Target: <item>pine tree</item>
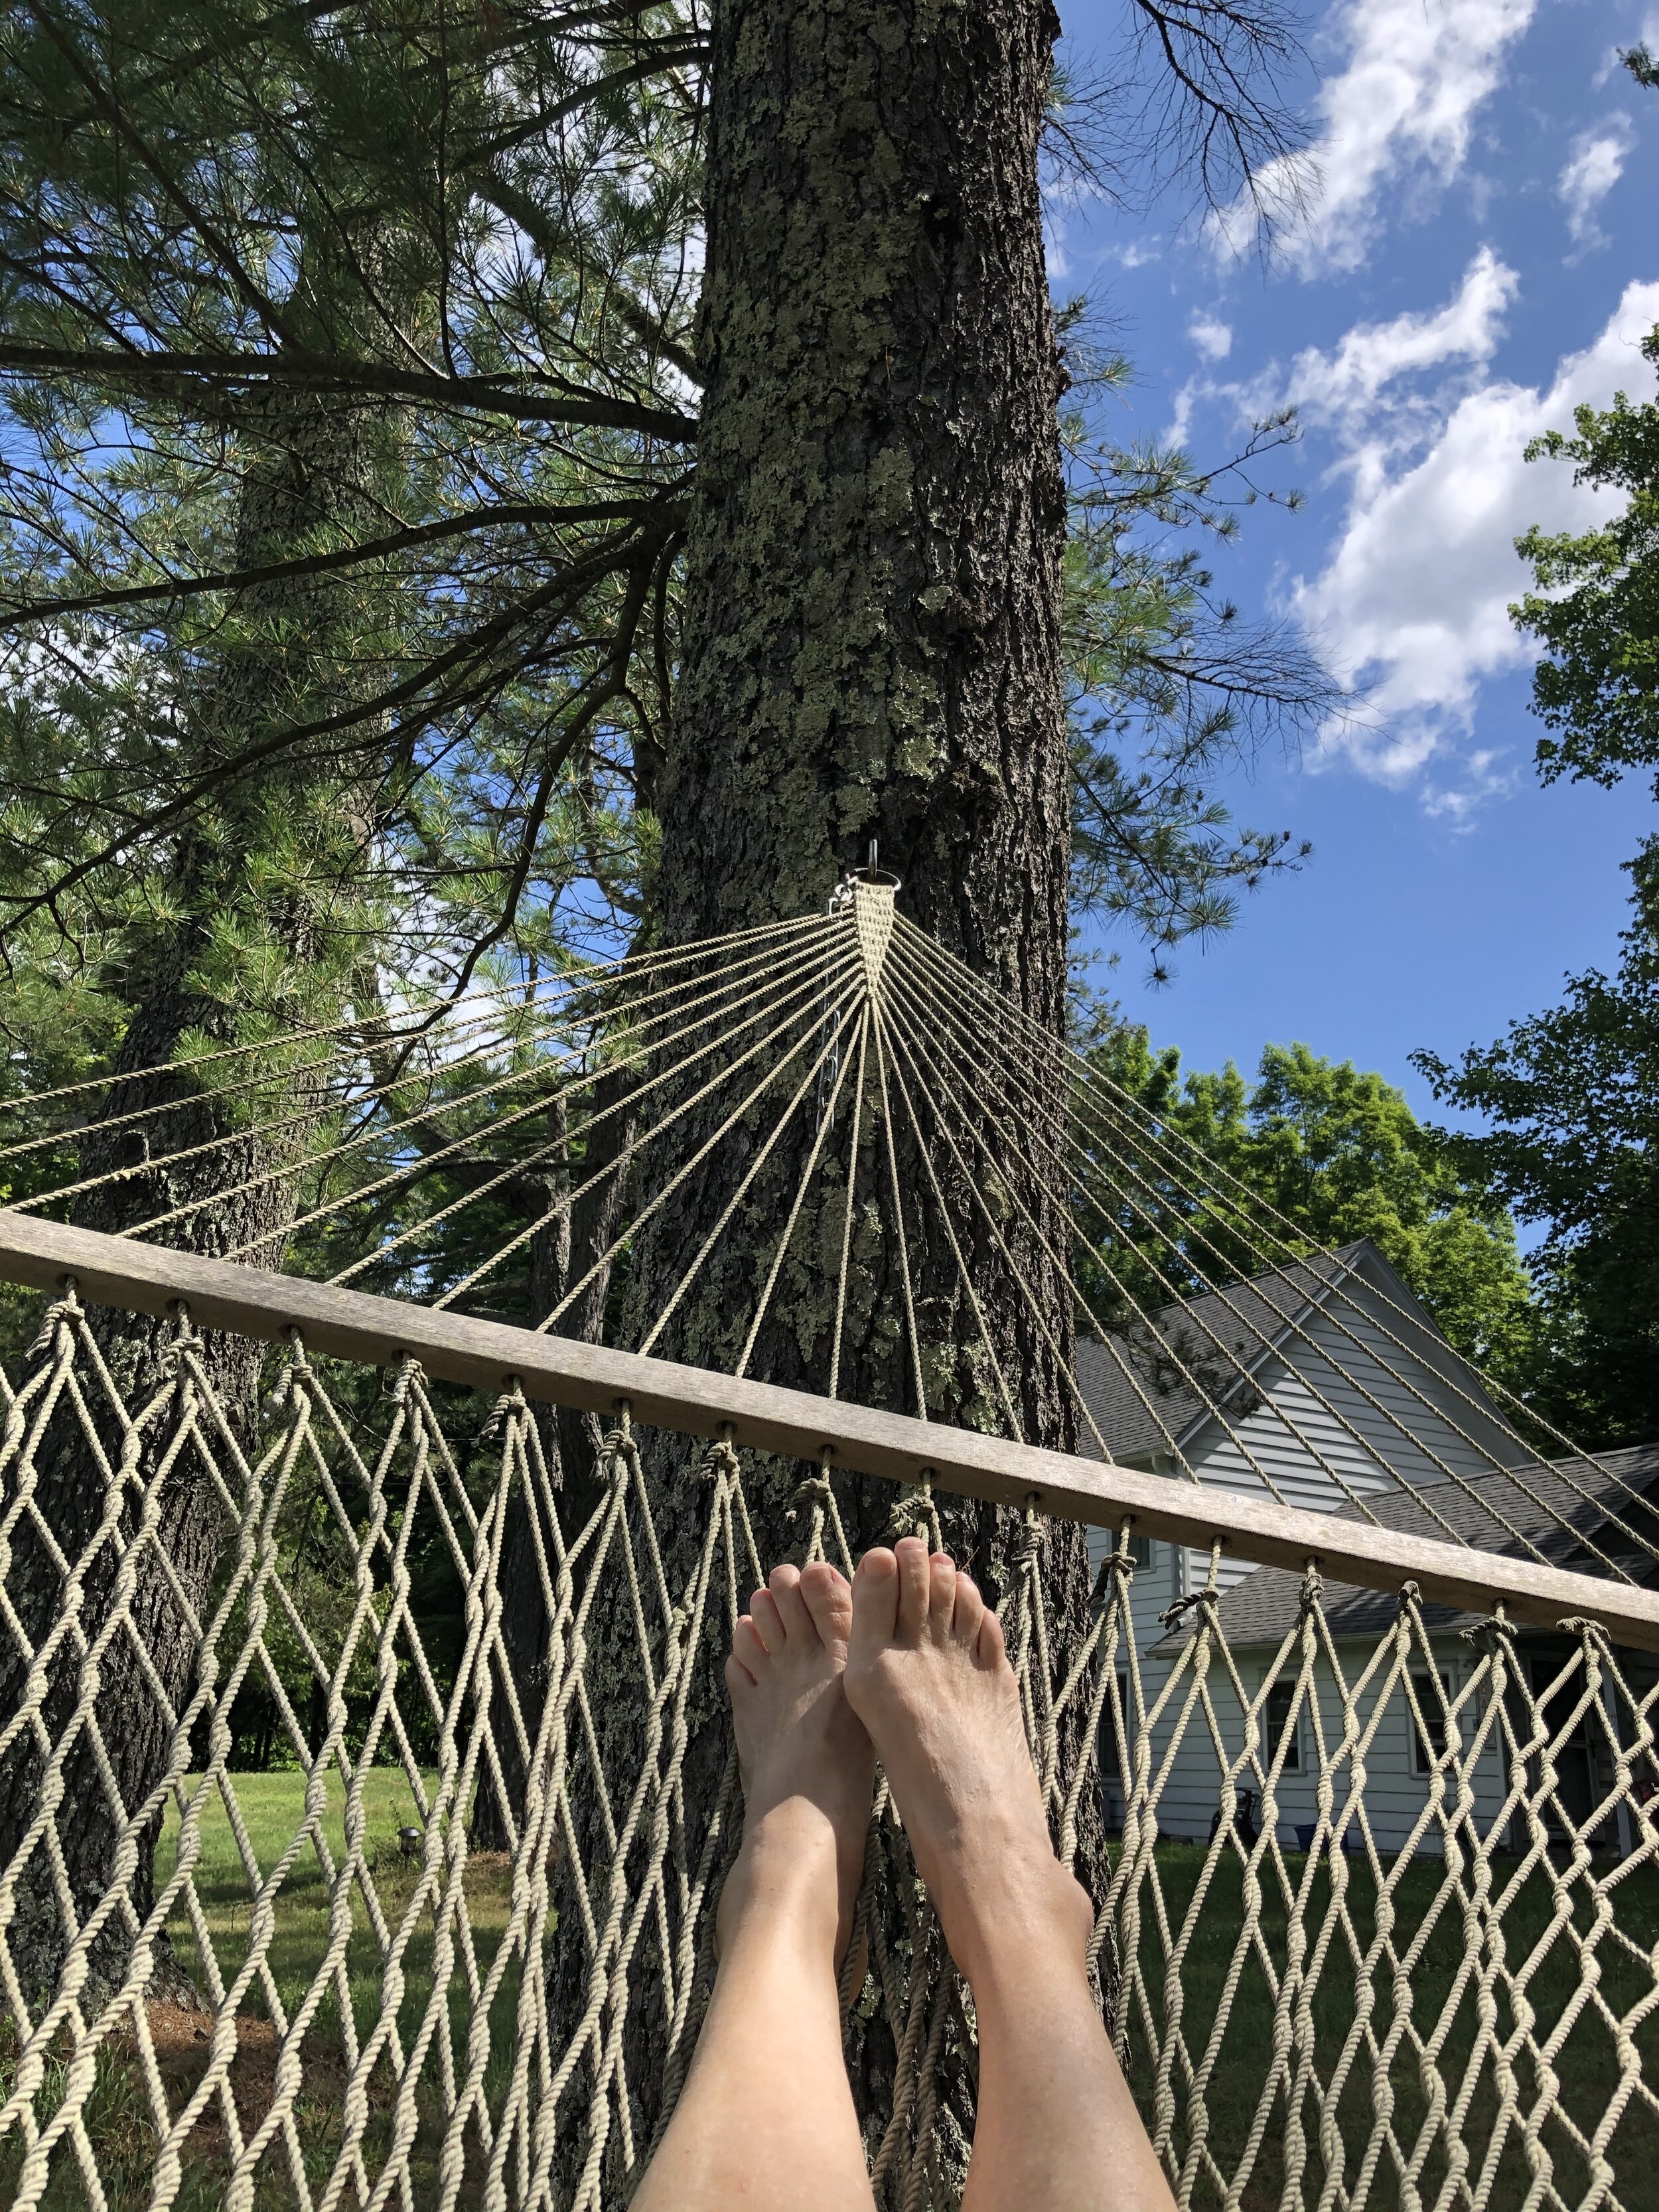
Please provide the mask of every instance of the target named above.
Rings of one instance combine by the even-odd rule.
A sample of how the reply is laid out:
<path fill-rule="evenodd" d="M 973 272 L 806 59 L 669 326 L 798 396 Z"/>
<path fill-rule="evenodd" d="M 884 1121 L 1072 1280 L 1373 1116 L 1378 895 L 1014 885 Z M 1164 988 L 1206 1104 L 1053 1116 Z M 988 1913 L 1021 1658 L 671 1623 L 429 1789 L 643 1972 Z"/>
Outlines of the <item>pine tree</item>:
<path fill-rule="evenodd" d="M 980 11 L 728 8 L 714 22 L 679 5 L 313 9 L 296 0 L 137 0 L 78 9 L 46 0 L 0 32 L 0 118 L 15 155 L 3 191 L 6 618 L 21 680 L 8 724 L 0 911 L 34 1052 L 69 1000 L 137 1059 L 204 1036 L 268 1037 L 301 1008 L 354 1012 L 370 1038 L 387 985 L 446 989 L 561 953 L 574 887 L 611 944 L 813 909 L 872 836 L 907 883 L 907 909 L 1052 1029 L 1063 1019 L 1073 769 L 1092 770 L 1086 891 L 1167 940 L 1225 919 L 1218 898 L 1281 859 L 1279 838 L 1221 838 L 1196 773 L 1253 732 L 1216 703 L 1231 691 L 1293 723 L 1328 696 L 1311 663 L 1206 605 L 1189 558 L 1134 539 L 1135 517 L 1201 518 L 1206 482 L 1176 465 L 1158 497 L 1064 465 L 1055 418 L 1065 378 L 1043 278 L 1038 173 L 1054 18 L 1027 0 Z M 1212 194 L 1232 191 L 1286 136 L 1264 78 L 1290 40 L 1272 8 L 1133 0 L 1125 19 L 1149 58 L 1141 146 L 1192 161 Z M 983 1364 L 939 1255 L 921 1255 L 939 1417 L 985 1417 Z M 988 1306 L 1035 1439 L 1067 1439 L 1054 1361 L 993 1269 Z M 251 1259 L 274 1265 L 294 1182 L 279 1156 L 250 1165 L 220 1153 L 221 1190 L 270 1171 L 273 1213 Z M 675 1279 L 696 1216 L 686 1207 L 635 1265 L 635 1295 Z M 857 1388 L 900 1390 L 874 1328 L 853 1349 Z M 712 1358 L 723 1347 L 708 1299 L 681 1316 L 681 1349 Z M 951 1533 L 994 1574 L 1006 1532 L 970 1517 Z M 1079 1617 L 1082 1561 L 1062 1544 L 1053 1574 L 1059 1613 Z M 1073 632 L 1061 599 L 1067 508 L 1079 523 Z M 258 713 L 229 710 L 227 672 L 260 669 Z M 1133 586 L 1152 618 L 1112 632 L 1110 594 Z M 783 1380 L 796 1357 L 781 1326 L 762 1358 Z M 798 1331 L 823 1295 L 808 1279 L 785 1308 Z M 312 428 L 368 465 L 320 463 Z M 94 1837 L 75 1877 L 89 1893 L 105 1866 Z M 1063 1346 L 1065 1299 L 1051 1269 L 1042 1284 Z M 774 1484 L 761 1533 L 784 1541 Z"/>

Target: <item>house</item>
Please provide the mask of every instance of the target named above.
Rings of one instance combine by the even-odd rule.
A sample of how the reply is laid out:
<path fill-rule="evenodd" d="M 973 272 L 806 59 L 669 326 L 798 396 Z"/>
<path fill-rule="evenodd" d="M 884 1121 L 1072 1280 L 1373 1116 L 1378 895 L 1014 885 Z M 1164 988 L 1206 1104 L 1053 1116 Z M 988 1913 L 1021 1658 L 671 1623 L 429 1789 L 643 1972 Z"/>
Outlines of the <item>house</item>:
<path fill-rule="evenodd" d="M 1376 1247 L 1364 1240 L 1149 1315 L 1125 1334 L 1077 1347 L 1078 1386 L 1102 1440 L 1118 1462 L 1353 1518 L 1369 1511 L 1383 1526 L 1512 1553 L 1534 1549 L 1557 1564 L 1596 1571 L 1653 1570 L 1634 1538 L 1659 1539 L 1659 1522 L 1644 1501 L 1659 1482 L 1659 1446 L 1540 1463 Z M 1379 1849 L 1439 1850 L 1444 1831 L 1429 1808 L 1449 1742 L 1465 1757 L 1485 1722 L 1471 1818 L 1485 1835 L 1508 1789 L 1500 1730 L 1487 1722 L 1473 1617 L 1432 1607 L 1424 1612 L 1432 1661 L 1419 1651 L 1406 1672 L 1376 1669 L 1358 1699 L 1367 1817 Z M 1329 1761 L 1342 1741 L 1343 1698 L 1328 1658 L 1314 1668 L 1312 1700 L 1298 1691 L 1299 1662 L 1279 1656 L 1300 1622 L 1301 1577 L 1223 1558 L 1218 1618 L 1265 1740 L 1285 1749 L 1273 1809 L 1285 1842 L 1314 1822 L 1318 1729 Z M 1607 1723 L 1586 1715 L 1572 1639 L 1528 1631 L 1519 1641 L 1529 1684 L 1565 1740 L 1556 1759 L 1561 1805 L 1575 1820 L 1602 1801 L 1614 1771 Z M 1194 1611 L 1170 1614 L 1206 1581 L 1209 1555 L 1146 1538 L 1132 1540 L 1131 1619 L 1145 1708 L 1150 1712 L 1195 1628 Z M 1207 1726 L 1181 1726 L 1179 1694 L 1151 1728 L 1161 1833 L 1206 1837 L 1217 1806 L 1221 1770 Z M 1323 1596 L 1339 1671 L 1352 1682 L 1398 1616 L 1392 1596 L 1328 1584 Z M 1206 1685 L 1224 1742 L 1242 1746 L 1244 1715 L 1224 1669 L 1213 1668 Z M 1115 1745 L 1102 1744 L 1109 1820 L 1122 1819 L 1122 1788 Z M 1623 1811 L 1596 1839 L 1627 1850 L 1631 1815 Z M 1118 1660 L 1120 1702 L 1129 1706 L 1128 1654 Z M 1632 1656 L 1644 1683 L 1655 1678 L 1649 1661 Z M 1099 1532 L 1097 1563 L 1113 1540 Z"/>
<path fill-rule="evenodd" d="M 1480 1383 L 1374 1243 L 1364 1239 L 1162 1310 L 1106 1343 L 1079 1338 L 1074 1364 L 1080 1397 L 1114 1461 L 1312 1510 L 1334 1511 L 1358 1498 L 1480 1475 L 1524 1459 L 1527 1449 Z M 1140 1539 L 1133 1598 L 1138 1647 L 1146 1650 L 1163 1634 L 1159 1615 L 1207 1578 L 1208 1555 Z M 1249 1561 L 1223 1559 L 1218 1579 L 1227 1588 L 1251 1571 Z M 1097 1565 L 1112 1539 L 1100 1531 L 1094 1547 Z M 1085 1435 L 1079 1449 L 1099 1457 L 1094 1437 Z"/>
<path fill-rule="evenodd" d="M 1369 1665 L 1399 1614 L 1389 1594 L 1328 1583 L 1322 1595 L 1331 1647 L 1316 1655 L 1306 1692 L 1299 1689 L 1302 1577 L 1265 1565 L 1233 1582 L 1215 1611 L 1246 1697 L 1256 1706 L 1264 1771 L 1285 1750 L 1274 1794 L 1276 1822 L 1285 1842 L 1316 1822 L 1320 1732 L 1340 1801 L 1352 1779 L 1352 1760 L 1342 1759 L 1345 1686 L 1352 1692 L 1368 1824 L 1379 1850 L 1442 1851 L 1444 1825 L 1429 1807 L 1435 1766 L 1441 1762 L 1448 1808 L 1455 1782 L 1443 1763 L 1449 1747 L 1468 1770 L 1475 1832 L 1485 1839 L 1501 1821 L 1500 1849 L 1522 1849 L 1522 1823 L 1505 1812 L 1514 1750 L 1535 1733 L 1524 1698 L 1510 1695 L 1510 1739 L 1486 1712 L 1491 1681 L 1484 1617 L 1443 1605 L 1422 1607 L 1425 1642 L 1413 1645 L 1403 1668 Z M 1491 1550 L 1517 1553 L 1530 1547 L 1554 1565 L 1604 1573 L 1610 1560 L 1646 1580 L 1654 1562 L 1630 1550 L 1626 1528 L 1659 1537 L 1659 1520 L 1647 1498 L 1659 1490 L 1659 1445 L 1492 1472 L 1435 1494 L 1435 1509 L 1461 1537 Z M 1578 1826 L 1609 1796 L 1615 1773 L 1613 1731 L 1620 1725 L 1611 1691 L 1590 1697 L 1577 1638 L 1528 1628 L 1516 1635 L 1516 1659 L 1552 1735 L 1559 1808 Z M 1207 1736 L 1194 1731 L 1169 1764 L 1157 1814 L 1163 1833 L 1206 1837 L 1216 1806 L 1218 1768 Z M 1383 1528 L 1444 1539 L 1420 1501 L 1398 1490 L 1369 1501 Z M 1146 1683 L 1162 1683 L 1196 1631 L 1191 1610 L 1147 1650 L 1141 1668 Z M 1214 1670 L 1210 1685 L 1224 1740 L 1243 1745 L 1243 1712 L 1231 1684 Z M 1594 1844 L 1624 1856 L 1632 1849 L 1632 1814 L 1623 1807 L 1596 1826 Z M 1621 1653 L 1620 1670 L 1638 1697 L 1659 1680 L 1659 1660 L 1646 1653 Z M 1164 1765 L 1175 1725 L 1170 1715 L 1152 1729 L 1154 1768 Z M 1489 1506 L 1500 1510 L 1515 1534 L 1495 1539 Z M 1545 1807 L 1546 1827 L 1565 1834 L 1553 1808 Z"/>

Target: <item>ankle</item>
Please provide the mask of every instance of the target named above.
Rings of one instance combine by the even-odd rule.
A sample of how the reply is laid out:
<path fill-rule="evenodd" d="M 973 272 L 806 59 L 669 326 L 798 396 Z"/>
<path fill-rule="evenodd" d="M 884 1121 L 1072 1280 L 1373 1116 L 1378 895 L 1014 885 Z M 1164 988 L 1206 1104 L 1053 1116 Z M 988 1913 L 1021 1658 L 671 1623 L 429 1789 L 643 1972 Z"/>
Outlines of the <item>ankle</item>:
<path fill-rule="evenodd" d="M 719 1911 L 722 1954 L 745 1932 L 765 1932 L 768 1940 L 798 1942 L 809 1952 L 834 1954 L 839 1915 L 836 1845 L 828 1821 L 797 1801 L 774 1808 L 745 1826 L 744 1840 L 726 1880 Z"/>
<path fill-rule="evenodd" d="M 1000 1861 L 960 1869 L 956 1881 L 942 1887 L 938 1904 L 941 1924 L 956 1962 L 976 1993 L 989 1986 L 1060 1978 L 1086 1979 L 1086 1958 L 1093 1914 L 1083 1889 L 1047 1849 L 1028 1850 Z"/>

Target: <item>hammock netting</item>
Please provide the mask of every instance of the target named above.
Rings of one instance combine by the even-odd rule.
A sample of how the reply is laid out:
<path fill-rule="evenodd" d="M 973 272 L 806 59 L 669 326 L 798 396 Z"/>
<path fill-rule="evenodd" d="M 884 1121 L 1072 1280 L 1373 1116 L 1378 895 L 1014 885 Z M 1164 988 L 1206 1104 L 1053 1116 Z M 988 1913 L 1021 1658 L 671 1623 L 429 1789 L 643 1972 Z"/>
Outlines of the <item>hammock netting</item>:
<path fill-rule="evenodd" d="M 1182 2206 L 1584 2208 L 1659 2204 L 1659 2104 L 1644 2075 L 1659 1990 L 1655 1662 L 1604 1624 L 1659 1557 L 1638 1476 L 1549 1435 L 1462 1364 L 1413 1302 L 1324 1255 L 895 914 L 890 885 L 866 880 L 820 918 L 503 993 L 197 1054 L 156 1103 L 134 1073 L 27 1103 L 37 1127 L 0 1156 L 17 1204 L 50 1216 L 125 1183 L 131 1237 L 163 1243 L 215 1199 L 181 1194 L 215 1145 L 290 1185 L 284 1263 L 346 1285 L 554 1331 L 592 1284 L 570 1274 L 543 1311 L 526 1252 L 602 1176 L 622 1194 L 606 1260 L 625 1253 L 694 1164 L 739 1146 L 727 1211 L 649 1313 L 622 1301 L 604 1326 L 647 1354 L 724 1235 L 755 1235 L 743 1206 L 779 1144 L 800 1164 L 790 1200 L 758 1246 L 729 1372 L 747 1376 L 769 1309 L 833 1183 L 842 1232 L 816 1389 L 841 1389 L 854 1241 L 981 1217 L 994 1241 L 1063 1215 L 1073 1312 L 1034 1310 L 1075 1393 L 1079 1449 L 1125 1458 L 1102 1406 L 1133 1417 L 1172 1492 L 1211 1481 L 1194 1437 L 1224 1440 L 1228 1486 L 1282 1500 L 1281 1434 L 1344 1521 L 1575 1571 L 1587 1600 L 1543 1630 L 1431 1605 L 1411 1577 L 1363 1592 L 1209 1549 L 1152 1633 L 1133 1595 L 1146 1558 L 1131 1516 L 1103 1516 L 1087 1619 L 1057 1613 L 1045 1567 L 1059 1530 L 1035 1510 L 1018 1524 L 1002 1608 L 1059 1856 L 1105 1808 L 1092 1963 L 1116 2047 Z M 622 2206 L 672 2112 L 712 1984 L 714 1911 L 742 1829 L 734 1753 L 706 1763 L 732 1624 L 768 1571 L 749 1503 L 779 1475 L 733 1429 L 708 1443 L 611 1411 L 575 1468 L 514 1380 L 488 1397 L 430 1380 L 407 1355 L 378 1370 L 313 1352 L 297 1330 L 265 1351 L 258 1434 L 226 1403 L 185 1300 L 140 1382 L 106 1356 L 96 1307 L 60 1283 L 5 1394 L 0 1455 L 0 1753 L 15 1839 L 0 1871 L 0 2191 L 16 2205 Z M 878 2203 L 911 2212 L 949 2203 L 973 2131 L 974 2021 L 879 1782 L 844 2009 L 849 2044 L 890 2055 L 860 2087 Z M 792 1556 L 851 1565 L 839 1474 L 830 1454 L 793 1469 Z M 210 1573 L 190 1576 L 170 1548 L 180 1500 L 208 1495 L 218 1537 Z M 929 1349 L 902 1264 L 891 1322 L 923 1418 Z M 160 1747 L 142 1796 L 123 1797 L 113 1747 L 141 1723 Z M 893 1490 L 890 1531 L 939 1529 L 927 1484 Z M 82 1172 L 75 1134 L 89 1109 L 131 1146 Z M 985 1331 L 990 1403 L 1019 1443 L 1018 1393 Z M 88 1820 L 110 1838 L 93 1893 L 71 1845 Z M 56 1506 L 67 1465 L 79 1486 L 71 1539 Z M 510 1628 L 530 1589 L 536 1650 Z M 594 1141 L 626 1097 L 626 1133 Z M 662 1141 L 689 1115 L 697 1146 Z"/>

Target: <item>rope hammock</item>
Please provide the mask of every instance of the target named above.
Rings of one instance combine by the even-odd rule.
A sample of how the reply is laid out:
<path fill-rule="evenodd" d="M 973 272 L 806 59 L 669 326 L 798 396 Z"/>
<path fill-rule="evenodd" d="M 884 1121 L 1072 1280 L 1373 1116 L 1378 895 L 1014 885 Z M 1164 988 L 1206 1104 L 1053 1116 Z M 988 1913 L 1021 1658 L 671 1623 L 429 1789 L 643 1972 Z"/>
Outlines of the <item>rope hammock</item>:
<path fill-rule="evenodd" d="M 928 1346 L 909 1261 L 917 1221 L 953 1261 L 1007 1444 L 1030 1447 L 959 1228 L 995 1248 L 1069 1391 L 1080 1449 L 1110 1468 L 1121 1411 L 1174 1515 L 1218 1493 L 1200 1433 L 1228 1490 L 1283 1506 L 1288 1457 L 1328 1486 L 1329 1521 L 1477 1553 L 1571 1572 L 1583 1602 L 1531 1638 L 1504 1608 L 1451 1614 L 1401 1575 L 1387 1598 L 1250 1560 L 1247 1540 L 1200 1547 L 1192 1587 L 1152 1633 L 1134 1611 L 1135 1516 L 1109 1515 L 1086 1626 L 1056 1619 L 1043 1566 L 1060 1524 L 1026 1510 L 1002 1607 L 1058 1855 L 1071 1865 L 1091 1807 L 1114 1808 L 1091 1954 L 1118 2050 L 1182 2206 L 1632 2207 L 1654 2202 L 1659 2103 L 1643 2075 L 1659 2003 L 1653 1663 L 1595 1616 L 1640 1619 L 1656 1539 L 1638 1471 L 1578 1450 L 1456 1358 L 1410 1296 L 1345 1255 L 1312 1253 L 1291 1224 L 910 924 L 873 872 L 844 884 L 827 914 L 434 1006 L 296 1030 L 9 1103 L 29 1133 L 0 1152 L 15 1216 L 55 1218 L 118 1184 L 138 1202 L 99 1268 L 149 1311 L 137 1256 L 228 1195 L 181 1197 L 185 1170 L 252 1137 L 290 1194 L 283 1266 L 381 1298 L 386 1385 L 283 1331 L 255 1441 L 224 1403 L 183 1294 L 153 1386 L 112 1370 L 87 1296 L 60 1280 L 16 1380 L 0 1377 L 0 1640 L 24 1689 L 0 1721 L 0 1772 L 31 1775 L 28 1816 L 0 1879 L 0 2185 L 12 2203 L 621 2206 L 672 2112 L 712 1983 L 714 1909 L 742 1826 L 734 1753 L 694 1789 L 687 1766 L 738 1613 L 767 1570 L 749 1513 L 757 1462 L 737 1417 L 712 1443 L 613 1407 L 579 1468 L 550 1465 L 545 1419 L 516 1379 L 482 1401 L 398 1352 L 399 1297 L 453 1317 L 494 1314 L 548 1339 L 702 1166 L 723 1164 L 729 1199 L 652 1309 L 606 1314 L 616 1350 L 651 1357 L 779 1156 L 800 1164 L 761 1246 L 726 1375 L 738 1408 L 806 1218 L 841 1193 L 834 1306 L 812 1352 L 828 1435 L 847 1385 L 855 1215 L 894 1257 L 908 1416 L 928 1419 Z M 850 2042 L 878 2026 L 894 2057 L 866 2128 L 878 2203 L 910 2211 L 947 2201 L 972 2134 L 973 2021 L 879 1783 L 843 2008 Z M 142 1802 L 120 1798 L 100 1686 L 118 1656 L 143 1668 L 168 1749 Z M 618 1201 L 606 1249 L 538 1312 L 526 1252 L 602 1181 Z M 228 1534 L 204 1602 L 174 1568 L 162 1535 L 181 1490 L 206 1485 Z M 794 1555 L 852 1564 L 831 1452 L 799 1470 Z M 64 1855 L 78 1773 L 91 1774 L 117 1840 L 101 1895 L 77 1899 Z M 66 1449 L 86 1488 L 85 1542 L 66 1553 L 40 1502 Z M 258 1697 L 287 1777 L 240 1771 L 232 1715 Z M 182 1696 L 160 1677 L 143 1623 L 157 1591 L 191 1658 Z M 532 1695 L 506 1620 L 514 1571 L 534 1583 L 542 1625 Z M 49 1988 L 26 1984 L 22 1936 L 55 1915 L 59 1962 Z M 893 1492 L 890 1531 L 939 1532 L 928 1480 Z M 82 1175 L 67 1163 L 84 1114 L 128 1156 Z M 1411 1805 L 1380 1808 L 1385 1746 L 1415 1747 Z M 1013 1249 L 1046 1258 L 1073 1306 L 1060 1319 Z M 174 1144 L 182 1098 L 229 1125 Z M 430 1557 L 458 1595 L 441 1624 L 422 1594 Z M 500 1819 L 499 1850 L 474 1833 L 484 1796 Z M 639 1726 L 617 1729 L 622 1666 Z"/>

